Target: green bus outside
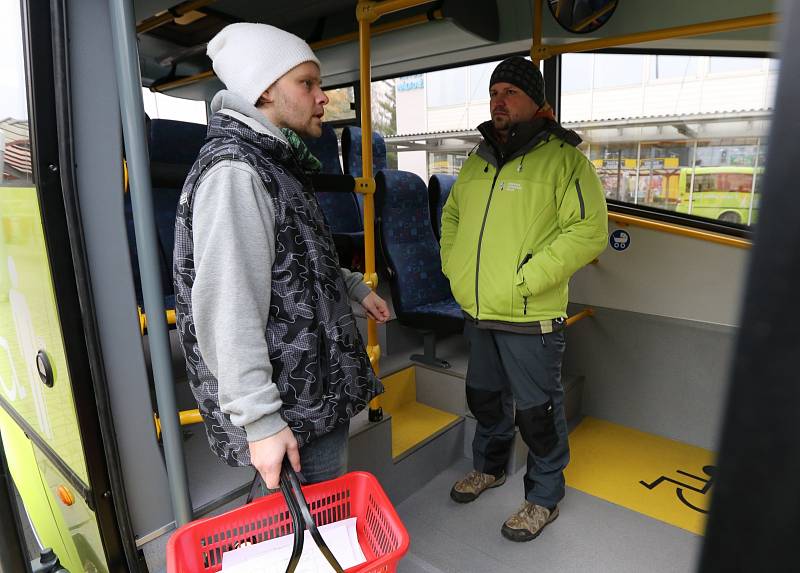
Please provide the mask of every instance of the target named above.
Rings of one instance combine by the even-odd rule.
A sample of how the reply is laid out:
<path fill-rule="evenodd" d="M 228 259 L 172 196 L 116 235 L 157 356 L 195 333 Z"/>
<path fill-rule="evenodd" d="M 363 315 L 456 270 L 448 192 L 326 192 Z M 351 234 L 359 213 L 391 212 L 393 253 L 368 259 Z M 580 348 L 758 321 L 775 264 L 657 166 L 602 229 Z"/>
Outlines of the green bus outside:
<path fill-rule="evenodd" d="M 679 181 L 680 197 L 675 211 L 726 222 L 747 225 L 757 222 L 761 182 L 763 175 L 763 168 L 731 166 L 721 166 L 719 167 L 685 167 L 680 170 Z"/>

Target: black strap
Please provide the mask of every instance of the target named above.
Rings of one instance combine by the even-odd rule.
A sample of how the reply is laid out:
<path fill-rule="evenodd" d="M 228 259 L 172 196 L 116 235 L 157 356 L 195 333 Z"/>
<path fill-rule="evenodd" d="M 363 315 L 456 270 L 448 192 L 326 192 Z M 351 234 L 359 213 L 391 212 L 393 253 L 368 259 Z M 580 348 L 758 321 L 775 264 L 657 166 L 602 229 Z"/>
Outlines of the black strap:
<path fill-rule="evenodd" d="M 247 496 L 245 504 L 250 504 L 254 499 L 260 488 L 262 481 L 260 473 L 257 469 L 256 471 Z"/>
<path fill-rule="evenodd" d="M 307 528 L 322 554 L 337 573 L 343 573 L 343 569 L 336 559 L 319 532 L 306 500 L 302 492 L 300 483 L 297 475 L 286 458 L 283 461 L 280 479 L 280 489 L 286 501 L 294 526 L 293 552 L 285 573 L 294 573 L 301 557 L 304 544 L 304 532 Z M 260 472 L 256 471 L 245 504 L 251 503 L 258 492 L 263 481 Z"/>
<path fill-rule="evenodd" d="M 300 481 L 286 458 L 283 461 L 280 479 L 280 488 L 285 498 L 294 523 L 294 543 L 292 556 L 287 567 L 286 573 L 294 573 L 302 552 L 303 546 L 304 532 L 307 527 L 313 539 L 328 562 L 337 573 L 344 573 L 342 568 L 320 534 L 301 489 Z"/>

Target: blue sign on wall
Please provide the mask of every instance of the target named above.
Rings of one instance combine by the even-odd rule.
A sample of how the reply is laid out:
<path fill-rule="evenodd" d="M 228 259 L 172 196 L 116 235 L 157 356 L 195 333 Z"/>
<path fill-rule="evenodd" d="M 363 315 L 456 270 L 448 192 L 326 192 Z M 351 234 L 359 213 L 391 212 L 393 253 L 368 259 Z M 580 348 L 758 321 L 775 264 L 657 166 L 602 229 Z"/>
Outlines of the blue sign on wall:
<path fill-rule="evenodd" d="M 609 242 L 612 248 L 617 251 L 624 251 L 629 247 L 630 243 L 630 236 L 628 232 L 624 230 L 618 229 L 611 233 L 610 237 Z"/>
<path fill-rule="evenodd" d="M 396 81 L 396 87 L 397 91 L 407 91 L 424 88 L 424 77 L 421 73 L 417 75 L 409 76 L 401 78 Z"/>

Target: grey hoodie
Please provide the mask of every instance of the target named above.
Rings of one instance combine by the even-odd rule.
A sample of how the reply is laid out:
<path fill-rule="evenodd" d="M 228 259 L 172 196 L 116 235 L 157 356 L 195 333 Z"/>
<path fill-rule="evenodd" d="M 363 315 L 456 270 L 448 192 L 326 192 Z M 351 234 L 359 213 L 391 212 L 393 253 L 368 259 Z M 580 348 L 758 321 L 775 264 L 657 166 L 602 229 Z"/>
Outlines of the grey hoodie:
<path fill-rule="evenodd" d="M 196 275 L 192 291 L 192 308 L 199 348 L 208 367 L 219 382 L 219 403 L 222 410 L 230 416 L 232 423 L 245 429 L 248 441 L 256 441 L 271 436 L 287 426 L 279 414 L 282 400 L 274 383 L 264 329 L 269 313 L 271 289 L 271 270 L 275 255 L 275 215 L 273 203 L 256 171 L 245 161 L 222 160 L 202 175 L 195 192 L 193 230 Z M 267 133 L 285 142 L 286 138 L 258 109 L 230 91 L 220 91 L 212 100 L 211 109 L 241 121 L 258 133 Z M 371 292 L 360 274 L 341 269 L 350 300 L 360 302 Z M 217 272 L 224 267 L 225 273 Z"/>

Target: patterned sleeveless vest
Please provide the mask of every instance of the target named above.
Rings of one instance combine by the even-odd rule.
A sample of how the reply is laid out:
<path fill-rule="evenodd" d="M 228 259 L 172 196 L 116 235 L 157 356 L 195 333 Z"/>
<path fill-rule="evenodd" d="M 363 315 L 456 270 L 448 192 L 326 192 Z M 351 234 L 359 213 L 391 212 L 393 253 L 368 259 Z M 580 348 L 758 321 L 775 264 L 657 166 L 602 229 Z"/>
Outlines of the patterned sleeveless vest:
<path fill-rule="evenodd" d="M 270 311 L 265 333 L 275 383 L 283 402 L 280 413 L 294 433 L 301 447 L 327 433 L 365 408 L 369 401 L 384 390 L 371 367 L 351 309 L 333 240 L 308 178 L 302 171 L 289 146 L 270 135 L 257 133 L 245 124 L 222 113 L 216 113 L 209 123 L 208 138 L 183 187 L 178 207 L 175 232 L 174 275 L 178 332 L 185 357 L 189 382 L 205 424 L 210 446 L 219 457 L 231 466 L 250 465 L 250 454 L 244 429 L 232 424 L 229 416 L 220 409 L 218 399 L 218 382 L 203 360 L 196 337 L 192 309 L 192 287 L 195 275 L 192 230 L 193 204 L 197 183 L 204 172 L 219 161 L 228 159 L 247 162 L 258 174 L 273 202 L 275 215 L 275 258 L 272 268 Z"/>

